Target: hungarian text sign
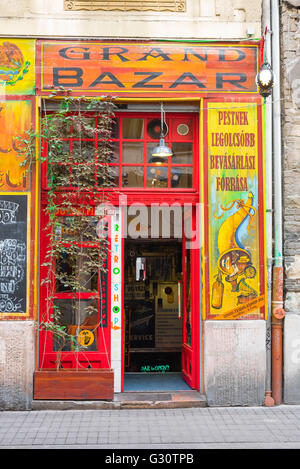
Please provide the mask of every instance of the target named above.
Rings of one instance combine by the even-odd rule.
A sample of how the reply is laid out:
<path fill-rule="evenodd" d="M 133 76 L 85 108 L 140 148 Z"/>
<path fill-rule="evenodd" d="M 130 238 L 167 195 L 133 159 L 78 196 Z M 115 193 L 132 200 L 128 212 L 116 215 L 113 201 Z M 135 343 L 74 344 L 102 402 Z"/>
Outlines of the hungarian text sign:
<path fill-rule="evenodd" d="M 264 226 L 263 173 L 261 146 L 260 119 L 258 105 L 251 103 L 215 103 L 208 103 L 207 120 L 207 151 L 205 168 L 207 185 L 206 194 L 207 218 L 207 257 L 208 261 L 207 280 L 207 318 L 212 319 L 221 319 L 254 318 L 264 318 L 264 291 L 265 287 L 264 268 Z"/>

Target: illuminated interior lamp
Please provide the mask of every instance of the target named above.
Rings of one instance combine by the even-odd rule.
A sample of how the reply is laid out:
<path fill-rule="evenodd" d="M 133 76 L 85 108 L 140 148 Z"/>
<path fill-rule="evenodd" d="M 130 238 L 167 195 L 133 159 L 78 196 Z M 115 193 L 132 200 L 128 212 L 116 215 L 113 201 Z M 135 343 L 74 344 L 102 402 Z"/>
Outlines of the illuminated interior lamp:
<path fill-rule="evenodd" d="M 172 156 L 173 152 L 165 142 L 164 139 L 168 132 L 168 128 L 164 118 L 164 114 L 163 105 L 161 102 L 161 117 L 160 136 L 160 140 L 159 145 L 154 148 L 151 155 L 151 159 L 150 162 L 153 163 L 160 164 L 167 163 L 169 158 L 167 157 Z M 166 129 L 165 134 L 163 128 L 165 127 Z"/>
<path fill-rule="evenodd" d="M 269 64 L 268 63 L 264 63 L 261 68 L 256 77 L 256 83 L 259 88 L 259 94 L 264 97 L 267 97 L 271 95 L 273 86 L 274 86 L 274 75 L 272 70 Z"/>

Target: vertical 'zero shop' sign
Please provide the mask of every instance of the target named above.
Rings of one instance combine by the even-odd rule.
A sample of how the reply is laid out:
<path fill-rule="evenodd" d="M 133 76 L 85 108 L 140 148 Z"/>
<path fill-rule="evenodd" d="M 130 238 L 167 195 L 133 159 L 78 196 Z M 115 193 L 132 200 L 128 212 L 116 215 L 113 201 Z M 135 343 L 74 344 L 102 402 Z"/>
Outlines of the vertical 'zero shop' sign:
<path fill-rule="evenodd" d="M 264 318 L 265 295 L 264 244 L 264 204 L 262 143 L 261 128 L 261 107 L 254 103 L 226 103 L 209 103 L 207 113 L 207 153 L 204 158 L 206 193 L 206 258 L 208 259 L 206 267 L 206 318 L 213 319 Z"/>
<path fill-rule="evenodd" d="M 39 78 L 38 91 L 42 94 L 47 94 L 55 87 L 71 88 L 75 94 L 79 92 L 94 95 L 98 93 L 112 93 L 118 96 L 148 96 L 157 97 L 162 96 L 195 97 L 207 92 L 229 93 L 228 92 L 257 93 L 255 79 L 258 69 L 258 51 L 259 43 L 245 44 L 225 44 L 177 43 L 168 44 L 162 43 L 103 43 L 87 41 L 82 41 L 74 43 L 70 41 L 39 41 L 38 57 L 41 74 Z"/>
<path fill-rule="evenodd" d="M 28 210 L 28 194 L 22 194 L 0 193 L 0 314 L 17 315 L 25 315 L 27 311 L 27 294 L 28 260 L 27 256 L 28 238 L 28 226 L 27 222 Z"/>

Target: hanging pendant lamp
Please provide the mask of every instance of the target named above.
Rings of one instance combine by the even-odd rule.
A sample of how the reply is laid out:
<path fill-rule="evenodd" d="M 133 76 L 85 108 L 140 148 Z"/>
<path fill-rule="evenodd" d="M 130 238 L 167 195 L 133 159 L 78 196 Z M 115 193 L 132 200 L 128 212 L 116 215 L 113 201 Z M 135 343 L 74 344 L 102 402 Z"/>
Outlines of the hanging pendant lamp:
<path fill-rule="evenodd" d="M 153 150 L 151 155 L 151 159 L 150 162 L 153 163 L 160 164 L 167 163 L 169 158 L 167 157 L 172 156 L 173 152 L 165 142 L 164 139 L 168 132 L 168 127 L 165 121 L 164 117 L 165 115 L 163 107 L 163 103 L 161 103 L 161 118 L 160 143 Z M 164 131 L 164 125 L 166 128 L 165 134 Z"/>

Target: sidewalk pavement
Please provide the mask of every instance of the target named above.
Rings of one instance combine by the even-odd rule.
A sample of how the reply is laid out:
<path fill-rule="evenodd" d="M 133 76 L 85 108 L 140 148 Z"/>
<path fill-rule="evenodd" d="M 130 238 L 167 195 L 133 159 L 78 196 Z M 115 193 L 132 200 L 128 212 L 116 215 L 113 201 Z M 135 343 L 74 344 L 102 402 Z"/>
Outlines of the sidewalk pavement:
<path fill-rule="evenodd" d="M 0 449 L 127 449 L 253 449 L 300 449 L 300 406 L 282 405 L 274 407 L 206 407 L 163 409 L 129 409 L 99 410 L 95 409 L 73 410 L 52 410 L 6 411 L 0 412 Z"/>

